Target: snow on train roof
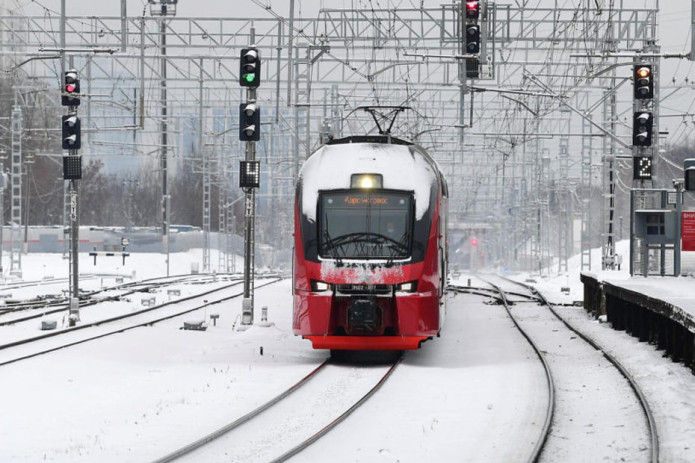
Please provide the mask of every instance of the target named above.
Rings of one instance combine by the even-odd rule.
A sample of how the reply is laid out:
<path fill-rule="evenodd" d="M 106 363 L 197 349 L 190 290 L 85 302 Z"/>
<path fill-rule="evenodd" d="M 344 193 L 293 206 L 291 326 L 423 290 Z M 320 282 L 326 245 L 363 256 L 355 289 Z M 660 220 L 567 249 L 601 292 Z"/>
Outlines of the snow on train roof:
<path fill-rule="evenodd" d="M 302 213 L 311 221 L 316 221 L 316 208 L 319 190 L 350 189 L 351 175 L 355 173 L 374 173 L 383 175 L 383 188 L 388 189 L 413 191 L 416 207 L 416 219 L 420 220 L 425 213 L 430 201 L 430 192 L 437 181 L 437 175 L 434 170 L 432 161 L 412 145 L 405 145 L 370 143 L 346 143 L 348 144 L 325 145 L 308 158 L 300 172 L 300 180 L 302 184 Z"/>

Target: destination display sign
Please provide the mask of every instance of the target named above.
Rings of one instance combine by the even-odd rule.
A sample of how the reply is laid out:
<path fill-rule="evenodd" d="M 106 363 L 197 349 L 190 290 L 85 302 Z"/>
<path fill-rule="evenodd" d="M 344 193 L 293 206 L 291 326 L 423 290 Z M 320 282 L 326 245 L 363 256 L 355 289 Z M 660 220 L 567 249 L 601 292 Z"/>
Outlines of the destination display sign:
<path fill-rule="evenodd" d="M 389 205 L 389 198 L 383 197 L 372 197 L 356 196 L 346 195 L 344 199 L 344 203 L 354 206 L 371 204 L 369 205 Z"/>
<path fill-rule="evenodd" d="M 408 193 L 403 193 L 391 192 L 393 193 L 382 192 L 378 194 L 365 194 L 348 191 L 337 193 L 323 193 L 323 207 L 330 209 L 363 209 L 367 207 L 373 207 L 382 208 L 390 210 L 409 210 L 412 204 L 412 196 Z"/>

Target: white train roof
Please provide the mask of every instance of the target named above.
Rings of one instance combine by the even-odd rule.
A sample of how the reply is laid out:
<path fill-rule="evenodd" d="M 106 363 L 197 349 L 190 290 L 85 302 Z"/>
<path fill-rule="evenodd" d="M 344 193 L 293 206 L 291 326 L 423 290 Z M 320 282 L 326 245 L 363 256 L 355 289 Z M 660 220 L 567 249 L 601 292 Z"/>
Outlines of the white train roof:
<path fill-rule="evenodd" d="M 382 174 L 384 189 L 411 191 L 414 193 L 416 219 L 420 220 L 427 210 L 430 200 L 430 193 L 438 182 L 437 165 L 426 152 L 416 145 L 406 144 L 370 143 L 355 142 L 324 145 L 311 155 L 304 164 L 298 178 L 302 188 L 302 213 L 311 221 L 316 221 L 316 209 L 319 191 L 349 189 L 352 174 L 361 173 Z"/>

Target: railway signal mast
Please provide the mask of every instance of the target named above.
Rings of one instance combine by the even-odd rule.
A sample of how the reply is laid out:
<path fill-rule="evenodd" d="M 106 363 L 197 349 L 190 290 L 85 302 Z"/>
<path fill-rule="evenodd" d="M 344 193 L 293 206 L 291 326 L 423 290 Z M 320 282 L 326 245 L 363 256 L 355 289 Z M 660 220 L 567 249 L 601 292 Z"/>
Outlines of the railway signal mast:
<path fill-rule="evenodd" d="M 481 10 L 481 2 L 476 0 L 464 1 L 465 9 L 465 40 L 466 44 L 465 53 L 479 55 L 480 51 L 481 30 L 479 22 Z M 466 77 L 471 78 L 479 78 L 479 66 L 480 62 L 479 58 L 473 58 L 471 59 L 466 59 Z"/>
<path fill-rule="evenodd" d="M 79 232 L 78 209 L 78 181 L 82 175 L 81 156 L 77 153 L 81 146 L 81 123 L 76 111 L 80 103 L 80 82 L 78 73 L 74 68 L 64 72 L 63 88 L 61 99 L 61 105 L 67 106 L 68 114 L 61 117 L 62 133 L 62 148 L 68 151 L 68 155 L 63 157 L 63 167 L 64 179 L 69 181 L 69 191 L 70 205 L 69 212 L 70 234 L 70 299 L 69 322 L 70 326 L 74 326 L 79 320 L 79 275 L 78 258 Z"/>
<path fill-rule="evenodd" d="M 241 327 L 248 327 L 253 324 L 254 314 L 254 286 L 255 204 L 255 193 L 260 184 L 260 162 L 256 160 L 256 141 L 260 141 L 260 108 L 257 103 L 256 90 L 260 84 L 261 76 L 261 59 L 258 48 L 253 47 L 241 49 L 240 59 L 239 78 L 240 85 L 247 88 L 246 102 L 240 104 L 239 115 L 239 139 L 246 142 L 245 159 L 240 161 L 239 176 L 239 185 L 245 194 L 245 235 L 244 258 L 244 298 L 242 304 L 242 310 Z"/>
<path fill-rule="evenodd" d="M 667 243 L 672 245 L 674 261 L 674 273 L 679 274 L 680 260 L 679 245 L 668 241 L 672 238 L 662 235 L 660 227 L 656 233 L 646 234 L 643 225 L 646 216 L 644 211 L 653 208 L 654 202 L 652 198 L 656 190 L 650 189 L 654 176 L 654 155 L 657 151 L 658 139 L 658 90 L 657 81 L 658 62 L 652 57 L 636 56 L 632 70 L 633 90 L 632 146 L 633 170 L 633 185 L 630 196 L 631 222 L 630 249 L 630 275 L 634 274 L 636 268 L 642 267 L 642 272 L 646 277 L 649 272 L 650 249 L 657 245 L 660 247 L 661 265 L 662 273 L 664 269 L 665 251 Z M 650 215 L 648 219 L 652 224 L 653 220 L 666 222 L 666 214 L 658 212 Z M 680 200 L 676 199 L 675 204 L 679 207 Z M 677 190 L 676 197 L 682 194 Z M 641 213 L 638 218 L 638 209 Z"/>
<path fill-rule="evenodd" d="M 633 66 L 634 97 L 633 130 L 632 134 L 633 156 L 633 181 L 652 180 L 652 156 L 650 152 L 652 144 L 652 136 L 654 128 L 654 78 L 652 65 L 639 63 Z"/>

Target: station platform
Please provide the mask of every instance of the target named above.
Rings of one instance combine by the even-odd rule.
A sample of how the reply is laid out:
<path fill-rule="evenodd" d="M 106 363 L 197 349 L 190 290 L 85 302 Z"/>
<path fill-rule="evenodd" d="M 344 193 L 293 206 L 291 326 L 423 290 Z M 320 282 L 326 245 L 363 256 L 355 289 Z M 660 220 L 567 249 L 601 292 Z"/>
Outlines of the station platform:
<path fill-rule="evenodd" d="M 596 274 L 583 271 L 580 275 L 584 293 L 584 308 L 596 317 L 604 316 L 614 329 L 623 330 L 642 341 L 651 343 L 658 349 L 663 350 L 674 362 L 681 362 L 695 374 L 695 280 L 691 277 L 625 277 L 617 275 L 614 279 L 610 273 Z"/>

